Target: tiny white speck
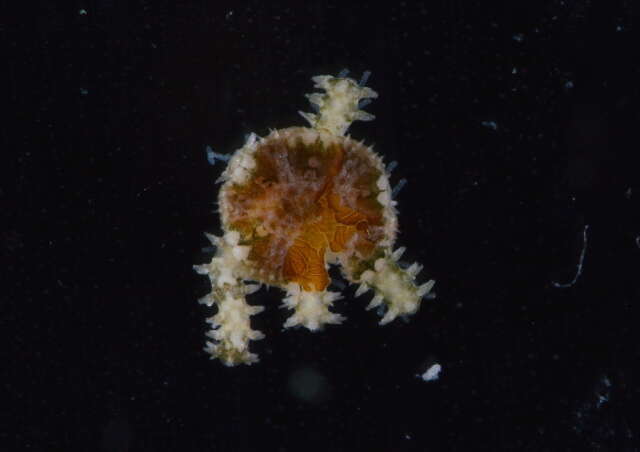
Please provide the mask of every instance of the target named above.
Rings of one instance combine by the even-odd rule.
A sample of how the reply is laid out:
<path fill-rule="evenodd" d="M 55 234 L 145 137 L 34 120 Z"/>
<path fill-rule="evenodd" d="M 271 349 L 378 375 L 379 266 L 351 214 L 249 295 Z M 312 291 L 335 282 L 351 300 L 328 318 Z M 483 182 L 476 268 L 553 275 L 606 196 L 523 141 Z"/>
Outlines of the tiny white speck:
<path fill-rule="evenodd" d="M 482 124 L 485 127 L 489 128 L 493 130 L 497 130 L 498 127 L 496 122 L 494 121 L 482 121 L 481 125 Z"/>
<path fill-rule="evenodd" d="M 81 9 L 78 11 L 79 15 L 87 15 L 87 11 L 85 9 Z"/>
<path fill-rule="evenodd" d="M 424 374 L 420 375 L 424 382 L 429 381 L 434 381 L 439 379 L 439 375 L 441 371 L 442 368 L 440 364 L 436 363 L 435 362 Z"/>
<path fill-rule="evenodd" d="M 606 402 L 608 402 L 608 397 L 605 395 L 600 395 L 599 393 L 597 403 L 597 408 L 599 408 Z"/>

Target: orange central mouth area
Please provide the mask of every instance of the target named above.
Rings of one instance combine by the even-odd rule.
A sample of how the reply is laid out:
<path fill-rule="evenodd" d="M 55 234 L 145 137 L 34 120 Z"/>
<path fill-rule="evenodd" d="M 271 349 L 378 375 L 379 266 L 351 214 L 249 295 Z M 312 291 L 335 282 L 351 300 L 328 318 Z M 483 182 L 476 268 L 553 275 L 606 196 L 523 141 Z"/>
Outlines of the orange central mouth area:
<path fill-rule="evenodd" d="M 325 254 L 328 247 L 332 252 L 337 253 L 345 250 L 348 243 L 359 230 L 366 234 L 368 227 L 368 222 L 365 215 L 342 205 L 338 196 L 331 191 L 323 192 L 318 201 L 319 214 L 304 225 L 300 234 L 289 249 L 285 257 L 283 275 L 287 281 L 296 282 L 305 290 L 323 291 L 328 285 L 330 280 L 325 265 Z"/>

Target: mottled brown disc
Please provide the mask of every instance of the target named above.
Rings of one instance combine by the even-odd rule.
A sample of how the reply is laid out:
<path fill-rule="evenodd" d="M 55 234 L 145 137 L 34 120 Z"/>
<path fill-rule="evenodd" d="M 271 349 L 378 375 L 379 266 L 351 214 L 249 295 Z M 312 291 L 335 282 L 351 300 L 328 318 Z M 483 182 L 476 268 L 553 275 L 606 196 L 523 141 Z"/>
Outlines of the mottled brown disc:
<path fill-rule="evenodd" d="M 258 143 L 252 155 L 255 165 L 250 170 L 250 176 L 240 183 L 229 180 L 221 192 L 220 204 L 226 206 L 223 218 L 226 228 L 240 232 L 241 244 L 250 245 L 249 263 L 263 282 L 279 285 L 296 282 L 305 290 L 324 290 L 330 281 L 326 270 L 327 253 L 352 253 L 362 260 L 370 255 L 384 235 L 384 206 L 376 199 L 379 193 L 378 180 L 383 173 L 381 161 L 369 148 L 347 137 L 325 136 L 313 129 L 299 127 L 276 131 Z"/>

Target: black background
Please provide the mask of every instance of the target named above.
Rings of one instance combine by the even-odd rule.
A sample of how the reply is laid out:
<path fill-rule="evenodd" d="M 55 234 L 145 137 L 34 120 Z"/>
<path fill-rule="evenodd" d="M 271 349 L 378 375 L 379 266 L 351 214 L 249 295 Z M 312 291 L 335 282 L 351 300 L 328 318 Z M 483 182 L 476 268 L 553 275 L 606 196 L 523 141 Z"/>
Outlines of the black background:
<path fill-rule="evenodd" d="M 0 450 L 69 451 L 300 451 L 639 450 L 637 340 L 640 258 L 638 208 L 640 63 L 637 44 L 640 8 L 632 1 L 567 0 L 493 3 L 481 1 L 385 2 L 131 2 L 104 0 L 80 2 L 28 2 L 23 10 L 7 9 L 0 18 L 3 54 L 2 120 L 1 242 L 3 283 L 0 298 L 0 423 Z M 312 91 L 311 76 L 337 73 L 345 67 L 356 77 L 371 69 L 370 86 L 381 95 L 367 108 L 377 120 L 353 125 L 349 134 L 370 144 L 389 161 L 400 162 L 391 181 L 409 180 L 398 196 L 401 233 L 397 244 L 407 246 L 406 260 L 426 264 L 421 278 L 435 278 L 437 296 L 408 321 L 378 327 L 378 318 L 349 287 L 335 309 L 349 320 L 315 335 L 305 330 L 281 331 L 288 312 L 278 308 L 283 294 L 274 289 L 253 294 L 249 302 L 268 306 L 253 322 L 268 337 L 252 346 L 262 359 L 259 364 L 228 369 L 202 352 L 208 310 L 195 301 L 208 291 L 208 281 L 191 268 L 211 257 L 202 231 L 221 232 L 214 205 L 221 166 L 207 165 L 205 145 L 225 154 L 241 146 L 247 133 L 304 124 L 297 110 L 310 111 L 304 94 Z M 418 376 L 437 361 L 443 368 L 439 381 L 425 383 Z M 553 286 L 572 281 L 584 249 L 583 271 L 571 288 Z"/>

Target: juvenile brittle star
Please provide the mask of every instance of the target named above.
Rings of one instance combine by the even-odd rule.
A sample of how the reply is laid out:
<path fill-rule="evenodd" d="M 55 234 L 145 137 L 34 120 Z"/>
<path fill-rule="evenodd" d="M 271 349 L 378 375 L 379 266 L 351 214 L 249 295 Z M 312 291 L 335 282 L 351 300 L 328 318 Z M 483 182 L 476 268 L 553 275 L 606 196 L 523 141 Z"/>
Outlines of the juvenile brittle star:
<path fill-rule="evenodd" d="M 294 310 L 284 327 L 301 325 L 315 332 L 326 324 L 342 323 L 343 317 L 329 309 L 341 294 L 327 290 L 331 280 L 327 271 L 329 263 L 339 265 L 346 280 L 359 285 L 356 296 L 372 289 L 376 292 L 368 308 L 386 304 L 387 310 L 380 323 L 385 324 L 402 315 L 416 313 L 422 299 L 433 287 L 433 279 L 419 286 L 413 280 L 422 267 L 417 262 L 404 270 L 397 262 L 405 248 L 393 250 L 397 229 L 397 217 L 388 175 L 381 158 L 369 147 L 344 135 L 353 120 L 372 120 L 373 116 L 360 110 L 364 100 L 377 97 L 374 91 L 346 77 L 318 76 L 313 78 L 316 87 L 326 92 L 307 95 L 318 114 L 301 113 L 313 127 L 295 127 L 276 130 L 260 140 L 252 134 L 244 146 L 235 152 L 221 178 L 224 183 L 218 195 L 223 237 L 208 236 L 218 249 L 210 263 L 194 267 L 198 272 L 209 276 L 213 291 L 200 301 L 209 306 L 216 304 L 219 312 L 207 320 L 213 327 L 206 335 L 212 339 L 204 350 L 228 365 L 253 362 L 258 359 L 249 349 L 249 341 L 262 338 L 263 334 L 250 328 L 250 316 L 261 311 L 263 307 L 247 305 L 245 297 L 260 287 L 246 281 L 278 287 L 286 291 L 285 306 Z"/>

